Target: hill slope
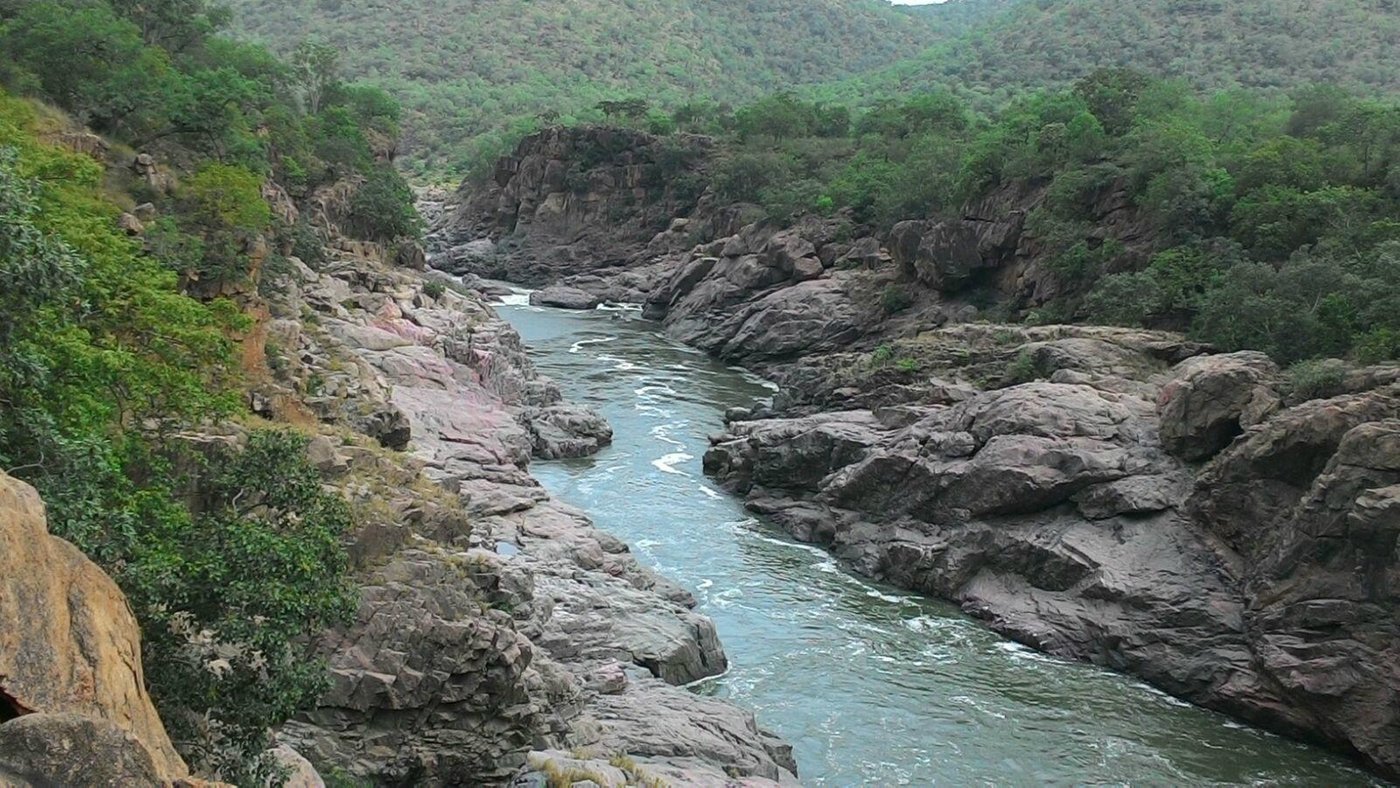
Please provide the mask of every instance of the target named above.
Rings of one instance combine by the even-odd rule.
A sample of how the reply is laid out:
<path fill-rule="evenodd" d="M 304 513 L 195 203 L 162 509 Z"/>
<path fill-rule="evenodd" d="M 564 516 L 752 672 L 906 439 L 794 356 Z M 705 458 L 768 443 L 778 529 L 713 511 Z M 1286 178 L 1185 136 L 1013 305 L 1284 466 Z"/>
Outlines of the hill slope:
<path fill-rule="evenodd" d="M 907 60 L 840 83 L 821 93 L 853 101 L 872 95 L 915 91 L 939 85 L 986 97 L 990 106 L 1025 87 L 1065 84 L 1103 66 L 1131 66 L 1162 77 L 1183 77 L 1197 87 L 1210 89 L 1230 87 L 1283 88 L 1322 81 L 1372 92 L 1400 91 L 1400 70 L 1394 67 L 1393 53 L 1400 50 L 1400 3 L 1388 0 L 1095 0 L 978 0 L 986 17 L 961 36 L 939 44 Z"/>
<path fill-rule="evenodd" d="M 457 163 L 472 151 L 462 141 L 505 130 L 548 110 L 569 116 L 592 108 L 598 101 L 640 95 L 658 103 L 677 103 L 701 97 L 740 102 L 789 86 L 837 79 L 889 64 L 930 44 L 940 23 L 938 14 L 915 14 L 876 0 L 636 0 L 622 3 L 599 0 L 404 0 L 233 0 L 238 32 L 287 52 L 307 35 L 339 49 L 346 71 L 389 89 L 407 106 L 410 158 L 419 166 L 440 169 Z"/>

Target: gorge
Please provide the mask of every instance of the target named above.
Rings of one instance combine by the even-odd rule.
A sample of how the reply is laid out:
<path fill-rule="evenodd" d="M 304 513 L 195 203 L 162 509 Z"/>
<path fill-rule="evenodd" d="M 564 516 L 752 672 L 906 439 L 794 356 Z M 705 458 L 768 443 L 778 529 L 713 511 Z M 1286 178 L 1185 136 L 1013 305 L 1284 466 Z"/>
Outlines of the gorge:
<path fill-rule="evenodd" d="M 388 5 L 345 0 L 12 0 L 0 3 L 0 784 L 7 788 L 448 788 L 793 788 L 798 785 L 1061 784 L 1381 786 L 1400 779 L 1400 75 L 1386 57 L 1400 39 L 1400 5 L 1386 0 L 952 0 L 913 10 L 878 0 L 412 0 Z"/>
<path fill-rule="evenodd" d="M 560 381 L 569 400 L 597 408 L 615 428 L 613 445 L 592 457 L 536 463 L 531 470 L 557 497 L 589 511 L 600 525 L 632 544 L 640 560 L 698 593 L 700 611 L 714 619 L 732 664 L 725 674 L 701 683 L 693 691 L 737 701 L 792 743 L 804 785 L 1123 782 L 1133 784 L 1372 784 L 1373 778 L 1317 750 L 1251 729 L 1168 697 L 1124 676 L 1044 655 L 995 635 L 954 607 L 858 578 L 820 549 L 793 541 L 765 516 L 748 511 L 702 475 L 701 459 L 729 404 L 771 394 L 753 378 L 670 340 L 633 312 L 572 312 L 518 305 L 496 307 L 520 332 L 540 370 Z"/>
<path fill-rule="evenodd" d="M 781 388 L 775 396 L 726 411 L 727 428 L 705 452 L 704 471 L 791 535 L 827 547 L 864 576 L 955 602 L 993 628 L 1039 650 L 1133 674 L 1174 695 L 1286 734 L 1331 744 L 1393 774 L 1397 755 L 1395 558 L 1390 439 L 1398 416 L 1394 366 L 1357 369 L 1321 395 L 1291 393 L 1279 368 L 1261 353 L 1224 354 L 1170 332 L 1088 326 L 998 324 L 957 294 L 990 287 L 1013 304 L 1045 303 L 1060 281 L 1025 216 L 1044 195 L 1031 184 L 1012 183 L 950 222 L 901 222 L 887 237 L 846 235 L 834 222 L 745 220 L 743 207 L 682 195 L 654 173 L 663 160 L 655 139 L 626 130 L 575 128 L 541 131 L 498 164 L 493 182 L 466 185 L 436 226 L 434 266 L 545 287 L 533 301 L 585 308 L 601 301 L 639 303 L 672 339 L 770 376 Z M 1108 193 L 1094 203 L 1100 224 L 1126 240 L 1150 232 L 1120 196 Z M 902 288 L 908 301 L 889 309 L 891 289 Z M 705 140 L 694 139 L 695 155 L 703 163 Z"/>

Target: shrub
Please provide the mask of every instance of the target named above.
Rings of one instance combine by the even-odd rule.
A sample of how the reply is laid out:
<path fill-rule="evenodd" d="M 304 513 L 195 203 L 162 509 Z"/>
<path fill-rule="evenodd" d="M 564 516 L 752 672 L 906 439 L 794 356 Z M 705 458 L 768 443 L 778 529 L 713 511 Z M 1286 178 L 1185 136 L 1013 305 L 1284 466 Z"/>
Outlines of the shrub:
<path fill-rule="evenodd" d="M 1004 376 L 1007 385 L 1015 385 L 1034 381 L 1039 375 L 1038 368 L 1031 350 L 1023 348 L 1007 366 Z"/>
<path fill-rule="evenodd" d="M 182 229 L 202 238 L 202 257 L 182 259 L 187 279 L 217 283 L 243 281 L 250 273 L 250 261 L 245 252 L 248 241 L 271 227 L 273 213 L 261 193 L 263 178 L 241 167 L 211 162 L 204 166 L 183 184 L 178 194 L 179 220 Z"/>
<path fill-rule="evenodd" d="M 325 664 L 313 657 L 309 637 L 350 617 L 356 602 L 342 539 L 352 521 L 346 502 L 323 489 L 321 478 L 306 456 L 307 438 L 289 431 L 253 432 L 245 449 L 218 451 L 198 465 L 187 491 L 198 500 L 197 515 L 171 510 L 162 528 L 143 535 L 138 552 L 120 574 L 142 621 L 151 692 L 173 737 L 197 769 L 239 784 L 260 784 L 271 766 L 259 757 L 271 744 L 269 730 L 311 704 L 328 686 Z"/>
<path fill-rule="evenodd" d="M 416 239 L 421 235 L 421 223 L 413 204 L 414 200 L 411 189 L 401 175 L 388 164 L 380 164 L 371 169 L 364 182 L 356 191 L 351 201 L 347 229 L 356 236 L 367 240 L 388 241 L 404 237 Z"/>
<path fill-rule="evenodd" d="M 447 289 L 446 284 L 439 280 L 433 279 L 425 282 L 422 289 L 424 294 L 433 299 L 439 299 L 444 295 Z"/>
<path fill-rule="evenodd" d="M 1343 393 L 1343 385 L 1348 369 L 1346 363 L 1338 359 L 1316 359 L 1299 362 L 1289 367 L 1286 374 L 1288 391 L 1292 397 L 1301 400 L 1307 400 L 1331 397 Z"/>

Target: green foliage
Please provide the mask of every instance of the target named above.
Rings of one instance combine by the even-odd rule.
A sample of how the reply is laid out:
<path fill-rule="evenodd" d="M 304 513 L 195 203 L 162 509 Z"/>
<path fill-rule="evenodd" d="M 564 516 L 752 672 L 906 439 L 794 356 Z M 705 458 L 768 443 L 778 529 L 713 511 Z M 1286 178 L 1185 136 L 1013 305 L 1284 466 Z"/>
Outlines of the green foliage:
<path fill-rule="evenodd" d="M 900 62 L 816 89 L 813 93 L 825 99 L 859 104 L 903 91 L 947 87 L 981 109 L 995 108 L 1028 89 L 1067 86 L 1099 72 L 1102 87 L 1085 93 L 1092 101 L 1131 106 L 1136 86 L 1100 69 L 1106 64 L 1123 65 L 1150 76 L 1182 78 L 1194 88 L 1209 91 L 1244 87 L 1257 90 L 1281 90 L 1325 82 L 1369 93 L 1388 93 L 1400 88 L 1400 72 L 1384 66 L 1400 28 L 1400 8 L 1389 2 L 1322 0 L 1300 3 L 1260 0 L 981 0 L 930 6 L 925 13 L 936 22 L 953 22 L 955 34 Z M 1124 127 L 1109 121 L 1105 129 Z"/>
<path fill-rule="evenodd" d="M 774 90 L 847 76 L 891 62 L 926 45 L 949 26 L 914 16 L 879 0 L 756 0 L 747 3 L 640 0 L 623 4 L 590 0 L 487 1 L 463 5 L 412 0 L 391 4 L 235 0 L 236 24 L 245 35 L 290 54 L 308 36 L 338 51 L 344 72 L 385 86 L 406 108 L 409 165 L 419 176 L 461 175 L 501 150 L 501 139 L 515 140 L 523 129 L 544 123 L 609 121 L 651 125 L 647 110 L 677 110 L 676 127 L 692 130 L 708 123 L 681 108 L 708 103 L 752 101 Z"/>
<path fill-rule="evenodd" d="M 179 100 L 182 87 L 171 66 L 166 52 L 145 45 L 139 28 L 103 3 L 73 5 L 55 2 L 39 2 L 26 5 L 4 26 L 0 47 L 17 65 L 36 77 L 37 84 L 44 93 L 96 130 L 139 137 L 160 131 L 164 125 L 164 106 Z"/>
<path fill-rule="evenodd" d="M 1315 359 L 1296 363 L 1289 367 L 1286 373 L 1289 394 L 1299 400 L 1307 400 L 1331 397 L 1343 393 L 1343 386 L 1348 370 L 1346 363 L 1337 359 Z"/>
<path fill-rule="evenodd" d="M 311 657 L 309 638 L 330 625 L 344 622 L 354 611 L 355 598 L 342 538 L 352 521 L 345 501 L 323 490 L 319 474 L 306 458 L 306 438 L 291 432 L 255 431 L 242 450 L 219 450 L 200 462 L 190 485 L 199 502 L 193 519 L 170 516 L 166 530 L 151 533 L 121 575 L 143 619 L 153 695 L 173 736 L 200 770 L 240 784 L 251 784 L 268 767 L 257 757 L 272 744 L 269 730 L 315 700 L 328 686 L 325 664 Z"/>
<path fill-rule="evenodd" d="M 915 299 L 906 286 L 896 283 L 891 283 L 883 290 L 881 298 L 881 305 L 886 314 L 892 315 L 909 309 L 914 303 Z"/>
<path fill-rule="evenodd" d="M 429 280 L 423 284 L 423 293 L 430 298 L 437 299 L 442 297 L 446 292 L 447 288 L 445 283 L 439 280 Z"/>
<path fill-rule="evenodd" d="M 391 165 L 381 164 L 370 170 L 365 180 L 356 191 L 351 201 L 347 229 L 362 238 L 385 241 L 406 237 L 416 239 L 421 233 L 420 221 L 413 203 L 412 191 L 401 175 Z"/>
<path fill-rule="evenodd" d="M 1400 230 L 1400 106 L 1326 90 L 1306 90 L 1291 98 L 1236 91 L 1201 96 L 1178 84 L 1118 69 L 1097 72 L 1069 89 L 1023 94 L 994 115 L 980 116 L 944 92 L 881 102 L 853 118 L 846 136 L 818 137 L 811 120 L 824 105 L 783 94 L 736 111 L 736 129 L 720 137 L 720 154 L 710 171 L 716 193 L 723 199 L 756 202 L 778 221 L 805 213 L 840 214 L 886 229 L 905 218 L 956 218 L 969 203 L 1043 194 L 1027 217 L 1026 232 L 1035 240 L 1038 258 L 1060 283 L 1059 295 L 1027 318 L 1042 322 L 1080 319 L 1183 330 L 1225 347 L 1263 349 L 1284 361 L 1329 354 L 1380 361 L 1400 355 L 1400 327 L 1387 309 L 1400 284 L 1394 263 Z M 892 293 L 887 308 L 892 314 L 908 306 Z"/>
<path fill-rule="evenodd" d="M 1040 375 L 1033 354 L 1027 349 L 1022 349 L 1007 366 L 1004 375 L 1005 385 L 1016 385 L 1030 382 L 1036 380 Z"/>
<path fill-rule="evenodd" d="M 135 148 L 174 149 L 176 159 L 192 156 L 192 163 L 244 168 L 247 179 L 274 176 L 297 198 L 337 179 L 356 176 L 367 178 L 372 193 L 366 197 L 387 216 L 383 221 L 357 223 L 371 233 L 405 232 L 412 196 L 377 164 L 391 153 L 401 114 L 397 104 L 381 89 L 342 83 L 336 49 L 317 42 L 303 41 L 289 67 L 261 48 L 212 35 L 229 15 L 206 0 L 48 0 L 0 10 L 0 79 L 68 110 L 80 122 Z M 187 258 L 175 262 L 182 272 L 222 280 L 237 279 L 247 269 L 236 240 L 224 231 L 208 236 L 207 216 L 179 218 L 183 233 L 202 238 L 205 260 Z M 239 220 L 243 236 L 253 232 L 255 222 Z M 183 210 L 188 203 L 161 208 Z M 202 171 L 195 178 L 214 178 Z"/>
<path fill-rule="evenodd" d="M 146 188 L 139 197 L 158 204 L 139 242 L 118 228 L 118 205 L 131 206 L 130 175 L 39 141 L 69 132 L 69 121 L 58 112 L 0 92 L 0 367 L 0 468 L 37 486 L 49 508 L 50 528 L 99 562 L 125 591 L 143 628 L 144 663 L 150 690 L 183 755 L 207 775 L 249 785 L 263 785 L 272 768 L 260 758 L 272 729 L 309 704 L 325 686 L 325 667 L 307 657 L 307 638 L 348 614 L 353 605 L 341 540 L 349 521 L 344 502 L 326 493 L 305 456 L 305 439 L 287 434 L 254 434 L 245 451 L 176 456 L 176 432 L 238 413 L 237 362 L 229 337 L 249 327 L 236 305 L 221 298 L 202 303 L 181 291 L 183 281 L 237 281 L 249 275 L 250 251 L 273 231 L 273 213 L 262 192 L 268 175 L 293 176 L 299 193 L 347 174 L 392 180 L 374 167 L 374 148 L 391 146 L 398 112 L 382 93 L 327 81 L 320 99 L 329 118 L 307 115 L 297 104 L 293 74 L 260 49 L 211 38 L 224 13 L 200 0 L 83 1 L 0 6 L 0 75 L 115 138 L 114 158 L 129 155 L 121 144 L 155 148 L 183 174 L 170 194 Z M 400 179 L 375 197 L 388 222 L 403 221 L 410 199 Z M 305 226 L 289 229 L 289 245 L 315 258 L 320 243 Z M 335 150 L 333 161 L 318 156 L 318 148 Z"/>

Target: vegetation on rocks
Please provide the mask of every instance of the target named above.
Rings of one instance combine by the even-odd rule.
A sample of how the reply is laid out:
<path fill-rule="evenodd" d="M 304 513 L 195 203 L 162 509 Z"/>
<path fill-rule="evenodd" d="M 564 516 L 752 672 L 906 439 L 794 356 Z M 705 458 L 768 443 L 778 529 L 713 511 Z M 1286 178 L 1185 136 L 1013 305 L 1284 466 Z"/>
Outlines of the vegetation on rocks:
<path fill-rule="evenodd" d="M 1400 223 L 1400 104 L 1325 86 L 1303 87 L 1285 95 L 1238 89 L 1199 94 L 1183 82 L 1157 80 L 1137 71 L 1115 68 L 1095 72 L 1067 88 L 1026 92 L 990 115 L 945 90 L 890 99 L 862 111 L 781 92 L 731 113 L 712 107 L 708 115 L 674 114 L 672 127 L 708 132 L 720 142 L 705 170 L 713 192 L 723 200 L 758 204 L 779 225 L 812 215 L 851 222 L 855 232 L 886 236 L 901 220 L 958 219 L 985 201 L 1013 201 L 991 211 L 1025 210 L 1025 230 L 1037 243 L 1035 253 L 1057 282 L 1054 295 L 1023 316 L 1037 323 L 1077 321 L 1181 330 L 1226 349 L 1262 349 L 1283 362 L 1330 355 L 1370 362 L 1400 358 Z M 885 290 L 884 309 L 893 315 L 913 304 L 912 281 Z"/>
<path fill-rule="evenodd" d="M 306 222 L 288 226 L 290 212 L 276 200 L 307 201 L 319 188 L 344 180 L 362 182 L 347 231 L 365 239 L 390 240 L 419 233 L 407 187 L 389 163 L 399 110 L 381 91 L 341 83 L 333 59 L 305 59 L 294 68 L 260 48 L 216 36 L 227 13 L 203 2 L 92 2 L 0 3 L 0 310 L 0 469 L 37 487 L 48 507 L 51 530 L 94 558 L 120 584 L 140 622 L 149 691 L 183 755 L 202 774 L 242 784 L 261 784 L 275 767 L 263 757 L 272 729 L 315 700 L 327 684 L 325 667 L 307 653 L 308 638 L 353 612 L 353 596 L 342 538 L 352 522 L 344 501 L 326 492 L 298 434 L 217 426 L 244 413 L 238 344 L 252 330 L 260 273 L 283 254 L 321 255 L 321 240 Z"/>

